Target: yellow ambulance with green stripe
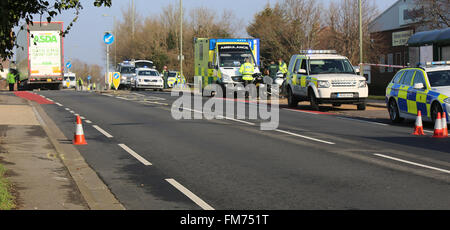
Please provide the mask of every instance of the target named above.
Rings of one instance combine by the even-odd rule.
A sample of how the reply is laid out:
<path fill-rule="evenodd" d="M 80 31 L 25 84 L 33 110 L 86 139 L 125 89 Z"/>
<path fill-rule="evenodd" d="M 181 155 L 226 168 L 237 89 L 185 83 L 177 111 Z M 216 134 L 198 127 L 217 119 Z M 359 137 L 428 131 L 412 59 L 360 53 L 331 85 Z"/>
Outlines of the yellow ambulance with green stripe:
<path fill-rule="evenodd" d="M 313 110 L 319 110 L 319 104 L 333 104 L 333 106 L 339 106 L 343 104 L 356 104 L 358 110 L 366 110 L 366 100 L 368 96 L 368 86 L 366 80 L 363 76 L 359 76 L 347 58 L 338 54 L 333 50 L 305 50 L 297 54 L 292 56 L 289 64 L 287 77 L 284 91 L 287 95 L 289 107 L 296 107 L 300 101 L 309 101 Z"/>
<path fill-rule="evenodd" d="M 242 86 L 243 82 L 242 75 L 239 71 L 240 66 L 244 63 L 247 57 L 254 66 L 255 64 L 255 73 L 260 73 L 259 67 L 260 65 L 260 40 L 251 38 L 228 38 L 224 39 L 210 38 L 195 38 L 194 40 L 195 72 L 195 77 L 201 81 L 203 95 L 210 95 L 214 92 L 211 92 L 207 89 L 204 88 L 211 84 L 216 84 L 221 86 L 223 91 L 227 90 L 236 91 L 245 90 Z"/>
<path fill-rule="evenodd" d="M 448 121 L 448 111 L 450 111 L 450 61 L 440 61 L 438 62 L 428 62 L 424 67 L 412 68 L 406 68 L 399 71 L 394 77 L 387 87 L 386 92 L 386 103 L 390 115 L 390 119 L 395 123 L 401 122 L 404 119 L 415 119 L 420 109 L 422 118 L 427 121 L 435 121 L 438 113 L 446 112 Z"/>

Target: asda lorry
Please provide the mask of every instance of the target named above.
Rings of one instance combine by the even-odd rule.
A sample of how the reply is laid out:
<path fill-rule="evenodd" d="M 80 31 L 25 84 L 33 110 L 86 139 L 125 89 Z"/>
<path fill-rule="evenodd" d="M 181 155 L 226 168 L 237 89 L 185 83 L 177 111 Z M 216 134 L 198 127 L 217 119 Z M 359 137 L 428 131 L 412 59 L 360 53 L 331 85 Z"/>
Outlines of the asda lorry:
<path fill-rule="evenodd" d="M 223 91 L 228 90 L 238 91 L 243 82 L 242 75 L 239 71 L 240 66 L 244 63 L 246 58 L 250 59 L 251 63 L 255 65 L 255 72 L 260 73 L 259 67 L 260 63 L 260 39 L 243 38 L 216 39 L 208 38 L 194 38 L 195 75 L 201 82 L 203 95 L 209 95 L 213 92 L 204 89 L 208 84 L 217 84 L 221 86 Z"/>
<path fill-rule="evenodd" d="M 16 55 L 16 60 L 17 66 L 20 76 L 20 80 L 19 89 L 23 90 L 42 89 L 48 89 L 57 90 L 62 88 L 63 76 L 64 71 L 63 66 L 64 61 L 63 50 L 63 37 L 60 35 L 63 30 L 63 22 L 53 22 L 49 23 L 45 22 L 33 22 L 33 24 L 25 25 L 23 30 L 19 31 L 18 35 L 18 44 L 23 48 L 17 48 Z"/>

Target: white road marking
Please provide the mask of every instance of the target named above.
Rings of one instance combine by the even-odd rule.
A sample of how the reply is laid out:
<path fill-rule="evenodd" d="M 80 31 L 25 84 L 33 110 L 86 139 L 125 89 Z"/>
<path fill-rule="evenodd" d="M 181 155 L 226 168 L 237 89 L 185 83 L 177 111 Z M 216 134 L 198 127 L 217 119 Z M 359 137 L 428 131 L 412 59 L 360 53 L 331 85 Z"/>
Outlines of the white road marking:
<path fill-rule="evenodd" d="M 214 210 L 214 208 L 209 205 L 201 199 L 186 188 L 173 179 L 167 179 L 165 180 L 169 183 L 185 195 L 190 199 L 204 210 Z"/>
<path fill-rule="evenodd" d="M 244 121 L 236 119 L 223 116 L 219 116 L 221 115 L 217 116 L 217 118 L 221 119 L 225 119 L 237 122 L 243 123 L 249 125 L 255 126 L 257 124 L 253 123 Z M 204 112 L 195 110 L 193 110 L 186 108 L 182 108 L 185 109 L 189 111 L 197 113 L 204 114 Z"/>
<path fill-rule="evenodd" d="M 93 123 L 89 120 L 85 120 L 86 123 L 90 124 Z"/>
<path fill-rule="evenodd" d="M 376 122 L 368 121 L 357 119 L 348 118 L 344 117 L 338 117 L 339 119 L 346 120 L 355 121 L 363 123 L 376 124 L 376 125 L 389 126 L 388 124 Z"/>
<path fill-rule="evenodd" d="M 70 111 L 70 109 L 69 108 L 65 108 L 66 111 Z"/>
<path fill-rule="evenodd" d="M 115 97 L 119 99 L 128 100 L 129 102 L 130 99 L 122 97 Z"/>
<path fill-rule="evenodd" d="M 57 102 L 55 104 L 61 107 L 63 106 L 63 105 Z"/>
<path fill-rule="evenodd" d="M 294 133 L 291 132 L 278 129 L 275 130 L 275 131 L 286 134 L 302 138 L 314 141 L 323 143 L 331 145 L 335 145 L 335 143 L 322 140 L 318 139 L 305 136 Z"/>
<path fill-rule="evenodd" d="M 138 154 L 134 151 L 124 144 L 118 144 L 119 146 L 130 154 L 142 163 L 147 166 L 151 166 L 152 164 Z"/>
<path fill-rule="evenodd" d="M 86 118 L 82 116 L 80 118 L 83 120 L 87 119 Z"/>
<path fill-rule="evenodd" d="M 69 111 L 70 113 L 75 114 L 75 112 L 73 111 Z"/>
<path fill-rule="evenodd" d="M 449 174 L 450 174 L 450 171 L 448 170 L 438 168 L 425 165 L 409 161 L 404 160 L 397 158 L 392 157 L 380 154 L 374 154 L 374 155 L 385 158 L 401 162 L 417 166 L 434 170 L 442 172 Z"/>
<path fill-rule="evenodd" d="M 75 116 L 79 116 L 79 114 L 74 114 Z"/>
<path fill-rule="evenodd" d="M 315 115 L 321 115 L 323 114 L 312 112 L 307 111 L 292 109 L 281 109 L 284 110 L 295 112 L 310 114 Z"/>
<path fill-rule="evenodd" d="M 93 125 L 94 128 L 98 130 L 98 131 L 104 135 L 109 138 L 113 138 L 113 136 L 108 133 L 107 132 L 96 125 Z"/>

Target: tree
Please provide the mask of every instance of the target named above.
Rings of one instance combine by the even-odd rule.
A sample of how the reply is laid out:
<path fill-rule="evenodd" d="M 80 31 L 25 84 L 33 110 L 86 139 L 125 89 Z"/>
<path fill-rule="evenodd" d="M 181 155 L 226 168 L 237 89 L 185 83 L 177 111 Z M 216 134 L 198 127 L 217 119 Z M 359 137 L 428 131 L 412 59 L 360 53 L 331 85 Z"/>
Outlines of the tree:
<path fill-rule="evenodd" d="M 16 35 L 13 30 L 14 27 L 19 26 L 23 29 L 23 25 L 19 25 L 23 20 L 27 24 L 32 24 L 35 16 L 38 15 L 41 22 L 43 18 L 50 23 L 52 19 L 64 11 L 71 10 L 75 10 L 75 16 L 73 20 L 62 34 L 64 36 L 68 33 L 73 25 L 77 21 L 80 11 L 84 8 L 79 0 L 56 0 L 52 1 L 40 0 L 0 0 L 0 14 L 2 17 L 0 24 L 0 56 L 2 60 L 11 59 L 13 55 L 13 50 L 15 47 L 19 48 L 19 47 L 16 41 Z M 111 7 L 111 0 L 94 0 L 93 4 L 97 7 L 106 6 Z"/>
<path fill-rule="evenodd" d="M 298 53 L 300 50 L 313 48 L 316 46 L 318 39 L 317 35 L 320 30 L 321 21 L 320 12 L 322 8 L 320 4 L 313 0 L 284 0 L 283 2 L 275 4 L 273 8 L 269 4 L 260 12 L 255 15 L 252 23 L 247 28 L 247 33 L 253 37 L 261 39 L 261 58 L 264 63 L 270 60 L 276 60 L 280 57 L 287 61 L 293 53 Z"/>
<path fill-rule="evenodd" d="M 335 49 L 338 53 L 348 57 L 353 64 L 359 63 L 359 57 L 360 53 L 359 48 L 359 10 L 358 1 L 352 0 L 342 0 L 338 2 L 331 2 L 328 13 L 326 17 L 325 23 L 327 27 L 323 31 L 320 44 L 326 44 L 327 47 L 319 47 L 323 49 Z M 363 34 L 363 40 L 364 60 L 367 61 L 373 60 L 374 61 L 378 58 L 381 48 L 377 46 L 378 42 L 372 41 L 370 35 L 368 27 L 369 23 L 374 20 L 378 13 L 377 7 L 374 2 L 367 0 L 362 0 L 363 14 L 362 26 Z"/>
<path fill-rule="evenodd" d="M 415 3 L 417 10 L 413 11 L 413 16 L 417 19 L 418 23 L 430 29 L 437 29 L 441 28 L 450 27 L 450 0 L 416 0 Z"/>

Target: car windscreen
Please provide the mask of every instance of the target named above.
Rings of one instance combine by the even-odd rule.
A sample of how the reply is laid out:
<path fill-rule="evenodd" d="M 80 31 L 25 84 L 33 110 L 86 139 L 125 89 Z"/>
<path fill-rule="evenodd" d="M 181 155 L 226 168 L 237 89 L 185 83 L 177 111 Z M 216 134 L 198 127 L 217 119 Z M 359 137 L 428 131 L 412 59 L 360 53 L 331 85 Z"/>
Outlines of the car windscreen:
<path fill-rule="evenodd" d="M 439 71 L 427 72 L 428 77 L 431 87 L 450 86 L 450 70 L 445 70 L 443 71 Z"/>
<path fill-rule="evenodd" d="M 123 74 L 128 74 L 135 73 L 135 67 L 121 67 L 120 73 Z"/>
<path fill-rule="evenodd" d="M 148 70 L 150 71 L 140 71 L 139 70 L 138 75 L 143 76 L 159 76 L 158 72 L 154 71 L 152 71 Z"/>
<path fill-rule="evenodd" d="M 355 74 L 354 68 L 353 67 L 347 59 L 314 59 L 310 60 L 310 73 L 313 74 Z"/>
<path fill-rule="evenodd" d="M 70 81 L 75 81 L 75 77 L 69 77 Z"/>
<path fill-rule="evenodd" d="M 173 72 L 169 72 L 168 75 L 168 77 L 176 77 L 177 75 L 177 73 Z"/>
<path fill-rule="evenodd" d="M 241 45 L 222 45 L 218 47 L 219 51 L 219 66 L 222 67 L 239 67 L 244 63 L 246 58 L 250 58 L 250 63 L 254 64 L 255 62 L 253 56 L 253 54 L 249 46 Z"/>

